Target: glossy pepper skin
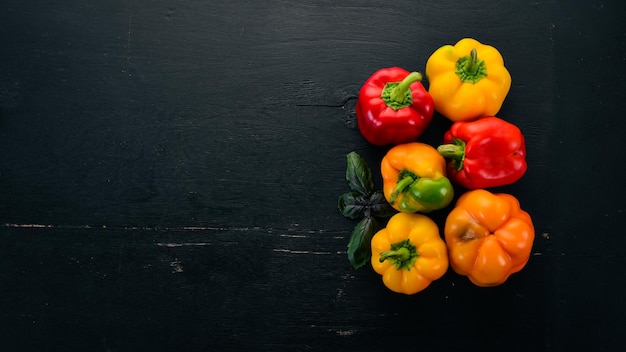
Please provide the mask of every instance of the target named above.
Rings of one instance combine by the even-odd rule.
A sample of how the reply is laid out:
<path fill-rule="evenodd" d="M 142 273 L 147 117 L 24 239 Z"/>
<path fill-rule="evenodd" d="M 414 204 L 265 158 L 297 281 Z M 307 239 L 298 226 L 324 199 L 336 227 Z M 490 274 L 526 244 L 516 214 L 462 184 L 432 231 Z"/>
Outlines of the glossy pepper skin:
<path fill-rule="evenodd" d="M 485 117 L 475 121 L 454 123 L 444 136 L 443 143 L 437 149 L 442 156 L 452 160 L 448 163 L 447 174 L 452 181 L 468 189 L 487 188 L 511 184 L 520 179 L 525 173 L 527 169 L 525 140 L 522 133 L 518 127 L 497 117 Z"/>
<path fill-rule="evenodd" d="M 436 50 L 428 59 L 425 72 L 429 82 L 429 92 L 434 100 L 435 108 L 438 112 L 452 121 L 462 121 L 473 120 L 481 117 L 496 115 L 500 109 L 510 89 L 512 77 L 504 65 L 504 59 L 497 49 L 492 46 L 483 44 L 472 38 L 463 38 L 454 45 L 445 45 Z"/>
<path fill-rule="evenodd" d="M 356 108 L 357 121 L 359 130 L 366 140 L 372 144 L 379 145 L 400 144 L 416 140 L 430 123 L 434 112 L 434 103 L 431 97 L 420 82 L 422 75 L 417 72 L 410 72 L 398 67 L 391 67 L 378 70 L 366 81 L 360 90 Z"/>
<path fill-rule="evenodd" d="M 407 294 L 414 294 L 426 288 L 431 282 L 440 278 L 446 273 L 449 264 L 446 245 L 440 236 L 438 227 L 434 221 L 422 214 L 398 213 L 391 217 L 386 227 L 375 234 L 371 241 L 372 254 L 371 263 L 374 270 L 382 276 L 383 283 L 392 291 Z"/>
<path fill-rule="evenodd" d="M 454 194 L 453 188 L 449 180 L 446 176 L 446 163 L 444 158 L 430 145 L 418 142 L 399 144 L 391 148 L 383 158 L 381 164 L 381 170 L 383 181 L 383 193 L 388 202 L 398 211 L 408 213 L 420 212 L 424 213 L 443 208 L 451 202 Z"/>
<path fill-rule="evenodd" d="M 477 286 L 495 286 L 504 283 L 510 275 L 519 271 L 526 265 L 529 259 L 535 235 L 532 220 L 528 213 L 520 209 L 520 204 L 516 198 L 508 194 L 494 194 L 483 189 L 469 191 L 462 195 L 446 219 L 444 231 L 451 266 L 456 273 L 466 276 Z"/>

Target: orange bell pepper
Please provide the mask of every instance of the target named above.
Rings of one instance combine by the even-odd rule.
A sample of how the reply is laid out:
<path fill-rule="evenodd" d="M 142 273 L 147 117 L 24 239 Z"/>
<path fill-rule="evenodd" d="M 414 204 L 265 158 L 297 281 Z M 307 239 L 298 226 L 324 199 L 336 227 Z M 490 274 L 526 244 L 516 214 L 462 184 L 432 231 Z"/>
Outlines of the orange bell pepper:
<path fill-rule="evenodd" d="M 450 265 L 456 273 L 466 276 L 477 286 L 495 286 L 504 283 L 510 275 L 519 271 L 526 265 L 529 259 L 535 235 L 534 228 L 530 215 L 526 212 L 520 209 L 519 201 L 510 194 L 495 194 L 482 189 L 467 192 L 459 198 L 454 208 L 449 214 L 445 223 L 444 233 L 449 255 Z"/>
<path fill-rule="evenodd" d="M 454 189 L 446 175 L 446 161 L 435 148 L 427 144 L 418 142 L 412 142 L 397 145 L 390 149 L 383 158 L 381 164 L 381 172 L 383 180 L 383 193 L 388 202 L 398 211 L 409 213 L 421 212 L 426 213 L 446 207 L 452 201 L 454 194 Z"/>
<path fill-rule="evenodd" d="M 445 274 L 449 265 L 446 246 L 439 234 L 439 230 L 437 224 L 427 216 L 419 214 L 397 213 L 391 217 L 386 227 L 375 234 L 370 242 L 372 251 L 371 262 L 373 268 L 377 273 L 382 275 L 383 282 L 391 291 L 407 294 L 414 294 L 426 288 L 431 282 L 440 278 Z"/>

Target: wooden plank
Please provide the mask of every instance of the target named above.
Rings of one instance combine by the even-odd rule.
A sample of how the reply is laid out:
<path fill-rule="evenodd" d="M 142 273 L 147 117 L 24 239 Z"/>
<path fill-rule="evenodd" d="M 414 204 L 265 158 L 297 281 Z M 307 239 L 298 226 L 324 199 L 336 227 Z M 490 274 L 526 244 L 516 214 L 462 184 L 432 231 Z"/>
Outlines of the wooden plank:
<path fill-rule="evenodd" d="M 287 349 L 300 350 L 372 345 L 382 349 L 391 340 L 403 346 L 416 339 L 423 340 L 426 348 L 457 347 L 469 343 L 486 343 L 480 332 L 487 328 L 509 340 L 522 332 L 534 336 L 545 333 L 548 311 L 532 309 L 546 295 L 541 266 L 551 259 L 549 255 L 535 257 L 529 269 L 506 285 L 492 290 L 477 290 L 465 279 L 451 273 L 418 296 L 402 297 L 385 289 L 379 276 L 367 268 L 356 273 L 349 265 L 343 250 L 348 234 L 344 232 L 311 232 L 294 229 L 226 228 L 222 229 L 176 228 L 163 229 L 40 227 L 4 227 L 1 235 L 3 318 L 3 333 L 28 351 L 48 343 L 54 350 L 131 349 L 173 349 L 248 348 L 258 350 Z M 528 340 L 523 346 L 540 347 L 544 338 Z M 489 312 L 490 319 L 471 324 L 482 312 Z M 503 309 L 486 308 L 469 302 L 484 302 Z M 458 338 L 445 340 L 452 329 Z M 526 284 L 532 277 L 534 285 Z M 509 321 L 505 327 L 500 320 Z"/>

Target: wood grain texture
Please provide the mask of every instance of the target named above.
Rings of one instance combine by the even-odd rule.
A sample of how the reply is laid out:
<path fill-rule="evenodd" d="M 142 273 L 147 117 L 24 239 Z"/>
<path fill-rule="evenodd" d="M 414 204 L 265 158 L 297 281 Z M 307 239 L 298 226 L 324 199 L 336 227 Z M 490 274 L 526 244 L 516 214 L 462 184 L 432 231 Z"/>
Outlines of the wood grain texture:
<path fill-rule="evenodd" d="M 23 290 L 4 290 L 3 316 L 11 322 L 3 331 L 9 336 L 18 336 L 26 350 L 47 344 L 59 349 L 83 350 L 178 349 L 206 350 L 231 348 L 248 350 L 323 350 L 359 346 L 383 349 L 391 339 L 402 346 L 417 338 L 422 338 L 425 347 L 436 349 L 460 348 L 468 343 L 483 343 L 482 331 L 488 329 L 501 335 L 502 339 L 514 339 L 520 332 L 534 336 L 525 346 L 540 348 L 545 344 L 548 311 L 532 309 L 545 296 L 541 285 L 528 287 L 523 281 L 512 280 L 511 284 L 482 292 L 473 289 L 467 281 L 453 274 L 429 287 L 427 295 L 400 297 L 384 289 L 377 275 L 367 270 L 356 272 L 346 263 L 344 248 L 347 233 L 318 232 L 306 234 L 296 230 L 228 229 L 108 229 L 54 228 L 12 228 L 4 232 L 2 242 L 5 283 Z M 444 331 L 455 331 L 457 338 L 442 340 Z M 487 300 L 493 309 L 467 302 Z M 501 325 L 501 321 L 512 321 L 514 332 Z M 543 265 L 546 259 L 538 258 L 532 265 Z M 13 266 L 17 262 L 30 264 L 22 267 Z M 513 318 L 520 315 L 522 321 L 517 324 Z M 454 320 L 444 312 L 454 312 Z M 486 313 L 490 319 L 476 317 Z M 69 332 L 78 337 L 68 339 Z"/>
<path fill-rule="evenodd" d="M 625 278 L 623 189 L 616 163 L 625 125 L 620 106 L 625 86 L 626 47 L 623 2 L 509 1 L 434 2 L 420 1 L 255 1 L 111 0 L 96 2 L 69 0 L 61 3 L 7 0 L 0 14 L 0 312 L 0 345 L 3 350 L 48 351 L 206 351 L 223 350 L 260 351 L 383 350 L 394 349 L 510 351 L 614 350 L 625 322 L 622 282 Z M 520 126 L 527 140 L 529 171 L 519 183 L 496 190 L 515 194 L 534 219 L 537 235 L 529 265 L 499 288 L 479 289 L 451 271 L 419 295 L 406 297 L 388 292 L 372 269 L 352 270 L 344 253 L 354 222 L 341 217 L 336 208 L 337 197 L 345 191 L 345 155 L 354 149 L 369 162 L 379 183 L 378 163 L 387 148 L 368 145 L 356 129 L 354 107 L 360 86 L 375 70 L 388 65 L 423 71 L 428 56 L 442 44 L 453 43 L 463 37 L 474 37 L 500 49 L 514 80 L 500 116 Z M 436 145 L 450 123 L 438 114 L 420 140 Z M 442 229 L 446 210 L 430 214 Z"/>

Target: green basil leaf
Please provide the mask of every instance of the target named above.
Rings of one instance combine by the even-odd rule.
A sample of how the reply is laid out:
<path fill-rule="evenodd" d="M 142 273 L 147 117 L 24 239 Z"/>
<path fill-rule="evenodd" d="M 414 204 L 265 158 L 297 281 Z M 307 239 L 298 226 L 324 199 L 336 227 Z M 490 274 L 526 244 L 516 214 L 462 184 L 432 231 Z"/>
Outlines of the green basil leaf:
<path fill-rule="evenodd" d="M 348 246 L 348 257 L 350 262 L 355 269 L 357 269 L 367 264 L 371 258 L 371 240 L 377 229 L 378 225 L 375 219 L 371 217 L 365 217 L 357 224 L 352 233 Z"/>
<path fill-rule="evenodd" d="M 369 201 L 369 210 L 372 216 L 383 218 L 391 217 L 393 215 L 397 212 L 389 203 L 384 196 L 383 191 L 376 191 L 370 196 Z"/>
<path fill-rule="evenodd" d="M 365 211 L 368 210 L 368 200 L 356 192 L 350 192 L 344 194 L 339 197 L 338 202 L 338 207 L 343 216 L 352 219 L 357 219 L 362 217 L 365 215 Z"/>
<path fill-rule="evenodd" d="M 374 186 L 373 183 L 371 170 L 363 158 L 357 153 L 353 151 L 347 155 L 347 162 L 346 179 L 348 182 L 350 188 L 354 191 L 365 196 L 369 196 L 373 190 Z"/>

